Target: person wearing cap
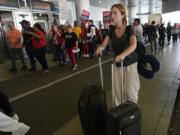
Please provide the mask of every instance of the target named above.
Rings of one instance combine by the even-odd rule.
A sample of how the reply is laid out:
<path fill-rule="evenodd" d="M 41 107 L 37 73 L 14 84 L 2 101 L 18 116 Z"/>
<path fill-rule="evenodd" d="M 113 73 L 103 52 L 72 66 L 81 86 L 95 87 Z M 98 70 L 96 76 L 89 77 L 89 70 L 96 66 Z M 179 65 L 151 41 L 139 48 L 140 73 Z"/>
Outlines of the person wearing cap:
<path fill-rule="evenodd" d="M 8 70 L 11 72 L 15 72 L 17 71 L 16 64 L 16 55 L 18 54 L 22 62 L 23 66 L 21 69 L 22 70 L 26 70 L 27 68 L 23 52 L 21 40 L 21 32 L 15 28 L 14 23 L 12 22 L 8 22 L 8 26 L 10 29 L 10 30 L 7 35 L 3 28 L 2 29 L 2 30 L 4 34 L 5 35 L 7 36 L 5 37 L 10 39 L 10 49 L 12 64 L 12 68 Z"/>
<path fill-rule="evenodd" d="M 30 61 L 31 69 L 30 67 L 29 72 L 34 71 L 36 71 L 35 57 L 34 52 L 32 45 L 32 35 L 25 33 L 23 32 L 26 30 L 33 32 L 33 28 L 31 26 L 30 28 L 30 23 L 28 21 L 24 20 L 23 19 L 20 23 L 23 29 L 22 31 L 23 41 L 23 46 L 25 46 L 26 51 Z"/>

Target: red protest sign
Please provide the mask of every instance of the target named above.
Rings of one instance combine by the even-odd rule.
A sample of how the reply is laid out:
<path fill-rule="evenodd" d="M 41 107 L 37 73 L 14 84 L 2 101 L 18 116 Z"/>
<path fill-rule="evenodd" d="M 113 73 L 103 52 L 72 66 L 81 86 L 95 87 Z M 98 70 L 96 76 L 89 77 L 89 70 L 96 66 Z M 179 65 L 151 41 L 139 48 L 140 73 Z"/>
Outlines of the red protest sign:
<path fill-rule="evenodd" d="M 103 14 L 103 23 L 111 23 L 111 11 L 104 11 Z"/>
<path fill-rule="evenodd" d="M 81 16 L 81 21 L 80 19 L 81 22 L 86 24 L 87 23 L 89 19 L 90 13 L 89 11 L 83 10 Z"/>

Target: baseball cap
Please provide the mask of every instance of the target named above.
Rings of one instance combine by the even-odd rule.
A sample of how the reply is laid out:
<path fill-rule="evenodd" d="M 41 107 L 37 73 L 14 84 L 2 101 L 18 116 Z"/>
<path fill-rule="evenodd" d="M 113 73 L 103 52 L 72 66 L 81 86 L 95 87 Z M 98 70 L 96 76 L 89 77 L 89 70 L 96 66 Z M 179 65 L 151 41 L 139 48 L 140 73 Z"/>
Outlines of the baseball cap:
<path fill-rule="evenodd" d="M 22 20 L 22 21 L 18 23 L 23 24 L 25 23 L 26 24 L 30 23 L 26 20 Z"/>

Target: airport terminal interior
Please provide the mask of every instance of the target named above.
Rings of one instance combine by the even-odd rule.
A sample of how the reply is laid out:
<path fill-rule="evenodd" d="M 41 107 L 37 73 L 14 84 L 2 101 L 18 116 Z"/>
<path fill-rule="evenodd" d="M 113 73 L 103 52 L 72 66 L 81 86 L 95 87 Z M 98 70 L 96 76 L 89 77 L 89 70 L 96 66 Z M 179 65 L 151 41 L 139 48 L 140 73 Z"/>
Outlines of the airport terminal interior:
<path fill-rule="evenodd" d="M 180 0 L 0 0 L 0 135 L 180 135 L 180 44 Z M 123 97 L 121 92 L 122 88 L 124 91 L 124 101 L 121 100 Z M 119 64 L 124 64 L 123 68 Z"/>

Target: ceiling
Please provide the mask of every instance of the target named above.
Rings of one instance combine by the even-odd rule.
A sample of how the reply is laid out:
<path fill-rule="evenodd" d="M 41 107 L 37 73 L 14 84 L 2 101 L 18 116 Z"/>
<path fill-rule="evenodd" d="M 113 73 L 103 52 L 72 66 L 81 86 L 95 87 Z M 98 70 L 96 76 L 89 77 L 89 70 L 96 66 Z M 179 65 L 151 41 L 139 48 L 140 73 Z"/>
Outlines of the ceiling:
<path fill-rule="evenodd" d="M 138 1 L 136 2 L 137 8 L 137 13 L 139 14 L 143 14 L 141 15 L 151 13 L 153 12 L 150 12 L 150 9 L 154 8 L 154 13 L 161 13 L 162 11 L 162 1 L 167 1 L 165 0 L 130 0 L 133 1 Z M 101 7 L 105 8 L 110 9 L 110 8 L 113 4 L 121 2 L 123 3 L 127 3 L 128 0 L 90 0 L 90 5 L 94 6 Z M 58 1 L 56 0 L 45 0 L 48 1 Z M 73 0 L 66 0 L 69 1 L 75 1 Z"/>
<path fill-rule="evenodd" d="M 149 9 L 152 8 L 152 4 L 154 8 L 154 12 L 158 13 L 162 12 L 162 0 L 141 0 L 137 0 L 137 3 L 136 4 L 138 8 L 137 7 L 138 13 L 149 13 Z M 90 4 L 94 6 L 109 8 L 115 3 L 121 2 L 124 3 L 126 2 L 127 3 L 126 1 L 129 1 L 127 0 L 90 0 Z M 101 1 L 101 3 L 98 2 Z M 152 2 L 154 1 L 154 3 Z"/>

